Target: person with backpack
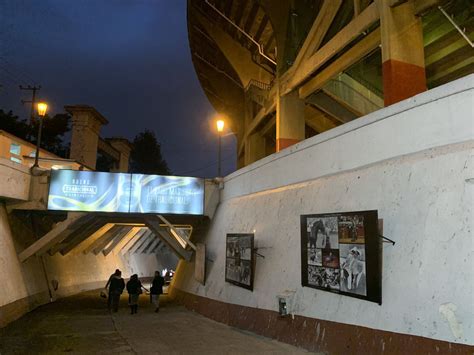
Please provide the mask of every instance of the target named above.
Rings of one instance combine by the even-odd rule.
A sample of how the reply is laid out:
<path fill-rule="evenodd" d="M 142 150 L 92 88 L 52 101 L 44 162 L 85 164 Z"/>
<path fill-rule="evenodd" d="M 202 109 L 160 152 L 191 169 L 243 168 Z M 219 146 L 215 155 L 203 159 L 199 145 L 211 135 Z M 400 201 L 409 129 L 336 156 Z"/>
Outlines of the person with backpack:
<path fill-rule="evenodd" d="M 129 305 L 131 310 L 131 314 L 136 314 L 138 310 L 138 302 L 139 296 L 142 292 L 142 289 L 148 290 L 142 285 L 140 280 L 138 278 L 138 274 L 133 274 L 127 283 L 126 287 L 129 294 Z"/>

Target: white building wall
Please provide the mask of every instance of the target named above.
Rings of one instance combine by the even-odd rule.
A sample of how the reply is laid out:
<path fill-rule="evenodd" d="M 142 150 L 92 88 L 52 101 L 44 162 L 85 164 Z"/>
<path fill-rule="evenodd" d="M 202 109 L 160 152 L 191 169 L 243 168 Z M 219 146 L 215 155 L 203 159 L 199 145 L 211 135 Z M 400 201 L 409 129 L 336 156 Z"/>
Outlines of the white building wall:
<path fill-rule="evenodd" d="M 294 292 L 292 312 L 298 315 L 465 344 L 474 344 L 474 255 L 473 246 L 474 166 L 474 74 L 460 80 L 424 93 L 312 138 L 242 169 L 226 177 L 221 200 L 206 240 L 208 255 L 213 262 L 208 264 L 206 285 L 202 286 L 193 279 L 193 263 L 186 265 L 184 278 L 176 280 L 176 287 L 191 293 L 229 303 L 278 311 L 276 295 L 288 290 Z M 384 235 L 396 241 L 395 247 L 385 243 L 383 248 L 382 305 L 301 286 L 300 214 L 353 211 L 376 209 L 384 222 Z M 250 233 L 254 232 L 256 245 L 265 258 L 257 258 L 253 292 L 225 283 L 225 238 L 227 233 Z"/>

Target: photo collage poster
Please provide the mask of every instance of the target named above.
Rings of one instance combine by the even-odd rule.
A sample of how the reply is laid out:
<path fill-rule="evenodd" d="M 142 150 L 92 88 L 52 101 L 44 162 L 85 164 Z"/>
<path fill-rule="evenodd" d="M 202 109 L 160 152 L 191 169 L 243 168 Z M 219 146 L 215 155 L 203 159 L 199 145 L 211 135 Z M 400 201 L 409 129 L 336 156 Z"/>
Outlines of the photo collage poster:
<path fill-rule="evenodd" d="M 315 215 L 302 216 L 302 259 L 303 285 L 328 291 L 350 295 L 360 298 L 368 297 L 367 276 L 367 265 L 366 246 L 367 238 L 366 221 L 367 213 L 358 213 Z M 371 218 L 371 223 L 375 219 Z"/>
<path fill-rule="evenodd" d="M 241 287 L 253 290 L 253 278 L 254 274 L 253 270 L 254 262 L 254 255 L 253 251 L 254 239 L 254 234 L 227 234 L 226 247 L 226 264 L 225 279 L 226 281 Z"/>

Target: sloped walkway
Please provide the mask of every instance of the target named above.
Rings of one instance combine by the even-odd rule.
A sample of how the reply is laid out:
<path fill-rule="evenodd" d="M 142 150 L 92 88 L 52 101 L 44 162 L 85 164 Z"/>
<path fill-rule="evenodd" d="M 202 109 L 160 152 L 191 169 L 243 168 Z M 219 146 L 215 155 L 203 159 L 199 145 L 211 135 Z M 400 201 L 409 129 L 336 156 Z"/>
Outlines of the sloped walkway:
<path fill-rule="evenodd" d="M 100 298 L 97 290 L 65 298 L 39 308 L 0 330 L 0 354 L 24 353 L 79 353 L 188 354 L 300 354 L 308 352 L 295 347 L 233 328 L 213 321 L 172 303 L 165 298 L 159 314 L 154 313 L 146 295 L 141 296 L 139 313 L 130 316 L 125 295 L 121 298 L 121 308 L 118 313 L 110 315 L 106 309 L 106 301 Z"/>

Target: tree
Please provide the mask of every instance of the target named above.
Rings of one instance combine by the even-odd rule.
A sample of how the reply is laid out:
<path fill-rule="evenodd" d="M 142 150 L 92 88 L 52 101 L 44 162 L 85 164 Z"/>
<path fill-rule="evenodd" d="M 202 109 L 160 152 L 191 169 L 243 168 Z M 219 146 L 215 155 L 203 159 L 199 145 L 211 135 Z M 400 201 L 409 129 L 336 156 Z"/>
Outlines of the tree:
<path fill-rule="evenodd" d="M 41 147 L 46 150 L 62 157 L 66 157 L 67 153 L 67 146 L 64 142 L 64 136 L 70 129 L 69 125 L 70 117 L 68 114 L 62 113 L 49 117 L 47 114 L 43 119 L 43 126 L 41 142 Z M 36 143 L 39 121 L 35 120 L 32 128 L 34 133 L 29 140 Z"/>
<path fill-rule="evenodd" d="M 153 132 L 147 129 L 146 130 L 136 135 L 132 144 L 133 147 L 131 152 L 130 161 L 130 172 L 135 173 L 152 174 L 169 175 L 171 173 L 166 162 L 163 158 L 161 152 L 161 146 Z"/>
<path fill-rule="evenodd" d="M 50 117 L 47 114 L 43 119 L 43 127 L 41 143 L 42 148 L 62 157 L 66 157 L 67 153 L 67 146 L 64 142 L 64 136 L 70 129 L 69 125 L 70 117 L 68 114 L 61 113 Z M 39 120 L 35 120 L 32 125 L 29 125 L 26 120 L 20 118 L 12 113 L 12 111 L 6 112 L 0 109 L 0 129 L 12 134 L 31 143 L 36 144 L 37 139 Z"/>
<path fill-rule="evenodd" d="M 14 115 L 12 111 L 5 112 L 0 108 L 0 129 L 5 131 L 18 137 L 22 139 L 27 140 L 31 129 L 26 121 L 27 120 L 21 120 L 18 116 Z"/>

